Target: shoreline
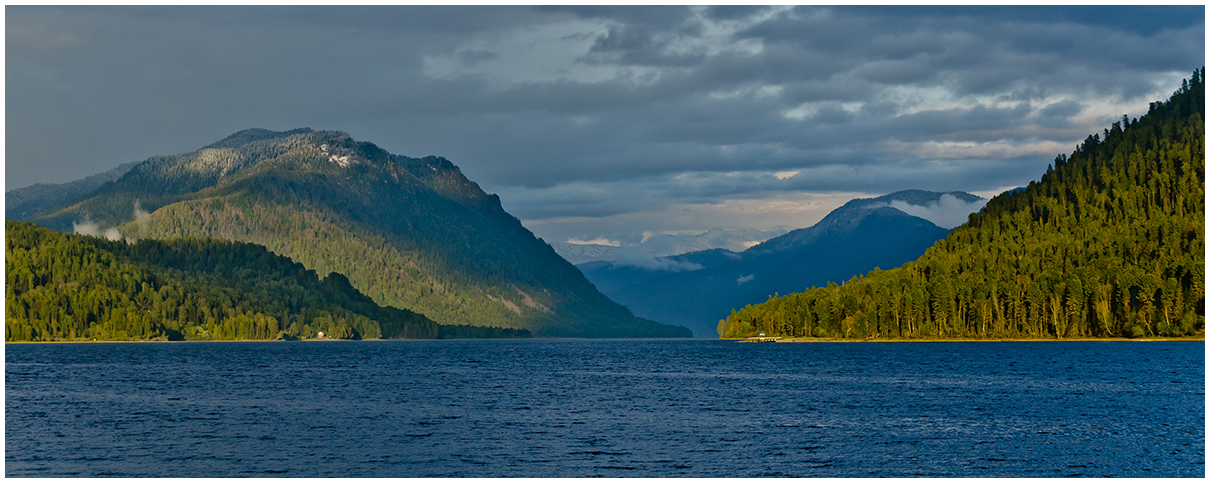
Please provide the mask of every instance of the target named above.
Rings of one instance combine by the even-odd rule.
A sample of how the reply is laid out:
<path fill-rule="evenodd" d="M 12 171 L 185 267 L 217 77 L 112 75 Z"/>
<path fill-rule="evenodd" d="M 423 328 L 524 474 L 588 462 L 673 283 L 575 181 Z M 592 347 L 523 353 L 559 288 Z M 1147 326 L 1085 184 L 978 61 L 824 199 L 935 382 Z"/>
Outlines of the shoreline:
<path fill-rule="evenodd" d="M 159 340 L 64 340 L 42 341 L 5 341 L 4 344 L 77 344 L 124 343 L 199 343 L 262 342 L 323 342 L 348 340 L 352 341 L 371 340 L 425 340 L 422 339 L 317 339 L 306 339 L 286 340 L 270 339 L 259 340 L 251 339 L 225 340 L 187 340 L 181 341 Z"/>

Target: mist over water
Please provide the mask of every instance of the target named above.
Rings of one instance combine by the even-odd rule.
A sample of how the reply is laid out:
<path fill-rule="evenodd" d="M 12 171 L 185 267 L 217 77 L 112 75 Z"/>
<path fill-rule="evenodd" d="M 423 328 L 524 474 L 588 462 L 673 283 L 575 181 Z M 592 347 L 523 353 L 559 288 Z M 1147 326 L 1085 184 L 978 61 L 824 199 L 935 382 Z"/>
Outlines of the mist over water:
<path fill-rule="evenodd" d="M 537 340 L 488 340 L 117 344 L 6 344 L 6 476 L 217 477 L 221 476 L 362 477 L 653 477 L 1068 476 L 1204 476 L 1204 343 L 1184 342 L 757 344 L 696 340 Z"/>

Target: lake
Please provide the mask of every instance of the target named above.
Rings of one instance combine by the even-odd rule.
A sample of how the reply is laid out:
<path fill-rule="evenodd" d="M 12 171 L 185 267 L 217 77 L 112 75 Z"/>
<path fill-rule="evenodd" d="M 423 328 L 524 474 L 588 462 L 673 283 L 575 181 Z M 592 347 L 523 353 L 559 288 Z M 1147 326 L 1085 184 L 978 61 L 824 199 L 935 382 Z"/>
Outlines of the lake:
<path fill-rule="evenodd" d="M 5 345 L 5 475 L 11 477 L 281 477 L 981 477 L 1022 476 L 1204 477 L 1205 350 L 1203 342 L 1080 342 L 744 344 L 711 340 L 486 340 L 181 343 L 13 344 Z"/>

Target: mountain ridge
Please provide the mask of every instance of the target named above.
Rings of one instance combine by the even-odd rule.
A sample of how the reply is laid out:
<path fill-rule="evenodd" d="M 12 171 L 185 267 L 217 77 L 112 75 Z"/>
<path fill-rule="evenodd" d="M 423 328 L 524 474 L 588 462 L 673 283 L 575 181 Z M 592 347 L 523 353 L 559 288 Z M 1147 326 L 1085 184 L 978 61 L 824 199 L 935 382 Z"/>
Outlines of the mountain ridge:
<path fill-rule="evenodd" d="M 887 207 L 908 216 L 906 212 L 890 206 L 893 201 L 901 201 L 909 204 L 922 206 L 939 200 L 947 194 L 962 201 L 971 202 L 983 199 L 974 195 L 960 191 L 940 192 L 932 192 L 915 189 L 908 189 L 873 198 L 857 198 L 849 201 L 827 215 L 813 226 L 793 230 L 785 235 L 768 240 L 748 249 L 752 255 L 758 255 L 765 252 L 782 251 L 807 242 L 811 239 L 829 231 L 839 230 L 843 232 L 855 226 L 872 210 Z"/>
<path fill-rule="evenodd" d="M 88 195 L 108 183 L 120 178 L 132 169 L 139 162 L 131 162 L 122 164 L 110 170 L 77 180 L 64 183 L 40 183 L 25 187 L 7 191 L 5 195 L 5 219 L 23 220 L 37 213 L 70 200 Z"/>
<path fill-rule="evenodd" d="M 964 201 L 976 201 L 982 198 L 962 192 L 937 193 L 918 190 L 906 190 L 878 197 L 854 199 L 831 212 L 811 227 L 793 230 L 738 253 L 725 251 L 693 252 L 659 260 L 670 262 L 699 265 L 702 269 L 663 272 L 603 263 L 579 266 L 599 289 L 640 316 L 688 326 L 698 337 L 714 335 L 719 321 L 732 310 L 763 301 L 775 294 L 843 281 L 877 267 L 891 268 L 916 257 L 949 231 L 929 221 L 890 206 L 896 200 L 922 206 L 948 195 Z"/>
<path fill-rule="evenodd" d="M 689 331 L 638 318 L 597 291 L 582 274 L 521 225 L 519 220 L 503 210 L 498 196 L 486 193 L 447 159 L 435 156 L 415 158 L 392 154 L 371 143 L 355 140 L 346 132 L 303 129 L 291 131 L 244 130 L 192 153 L 153 157 L 135 166 L 123 177 L 104 186 L 85 199 L 40 214 L 32 221 L 65 232 L 84 219 L 103 228 L 116 227 L 128 238 L 214 237 L 257 243 L 321 273 L 344 273 L 355 286 L 381 304 L 414 310 L 444 324 L 494 325 L 532 330 L 536 336 L 676 336 Z"/>

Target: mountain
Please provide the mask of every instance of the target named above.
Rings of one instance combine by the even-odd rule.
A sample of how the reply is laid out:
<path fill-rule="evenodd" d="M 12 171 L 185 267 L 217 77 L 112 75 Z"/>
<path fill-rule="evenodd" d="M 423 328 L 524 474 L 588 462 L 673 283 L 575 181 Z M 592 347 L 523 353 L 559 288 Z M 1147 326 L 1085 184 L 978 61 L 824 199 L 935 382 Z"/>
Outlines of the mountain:
<path fill-rule="evenodd" d="M 254 129 L 242 131 L 192 153 L 152 157 L 87 196 L 36 214 L 30 221 L 61 231 L 93 230 L 131 238 L 211 237 L 260 244 L 319 273 L 335 272 L 347 276 L 352 286 L 379 304 L 416 311 L 441 324 L 503 327 L 531 330 L 535 336 L 599 337 L 688 337 L 688 330 L 640 319 L 599 292 L 577 270 L 501 208 L 499 197 L 484 192 L 452 163 L 441 157 L 412 158 L 391 154 L 371 143 L 355 141 L 347 133 L 304 129 L 282 132 Z"/>
<path fill-rule="evenodd" d="M 659 234 L 645 233 L 624 237 L 616 242 L 618 246 L 586 243 L 555 242 L 551 244 L 560 255 L 576 265 L 597 261 L 621 262 L 623 264 L 644 264 L 653 258 L 673 256 L 696 251 L 723 249 L 731 251 L 742 251 L 762 241 L 784 234 L 789 230 L 779 227 L 768 230 L 742 229 L 728 230 L 714 228 L 696 235 Z"/>
<path fill-rule="evenodd" d="M 718 322 L 736 308 L 765 301 L 774 294 L 792 292 L 843 280 L 878 267 L 895 267 L 922 254 L 926 248 L 945 236 L 948 231 L 923 218 L 910 215 L 892 206 L 929 207 L 951 199 L 976 206 L 982 198 L 962 192 L 939 193 L 916 190 L 907 190 L 875 198 L 852 200 L 809 228 L 798 229 L 766 241 L 739 253 L 723 250 L 696 252 L 658 259 L 664 266 L 678 269 L 599 262 L 578 266 L 601 291 L 641 316 L 690 327 L 699 338 L 717 335 Z"/>
<path fill-rule="evenodd" d="M 79 180 L 60 184 L 45 184 L 41 183 L 26 187 L 12 190 L 7 192 L 5 198 L 5 218 L 9 220 L 24 220 L 36 213 L 86 195 L 95 191 L 103 185 L 118 179 L 131 170 L 138 162 L 133 162 L 120 165 L 114 169 Z"/>
<path fill-rule="evenodd" d="M 460 336 L 499 337 L 529 336 L 527 331 L 460 326 L 442 326 L 415 312 L 378 305 L 349 285 L 347 278 L 335 272 L 320 280 L 315 273 L 284 257 L 276 256 L 259 245 L 209 239 L 143 240 L 133 243 L 60 233 L 28 223 L 6 221 L 6 261 L 5 341 L 104 340 L 257 340 L 324 336 L 336 339 L 391 338 L 431 338 Z"/>
<path fill-rule="evenodd" d="M 1077 337 L 1205 337 L 1205 71 L 1202 67 L 1168 101 L 1151 103 L 1148 113 L 1135 121 L 1125 118 L 1100 134 L 1091 135 L 1070 155 L 1059 155 L 1041 178 L 1022 189 L 1001 194 L 914 261 L 892 270 L 874 271 L 843 284 L 778 297 L 737 311 L 719 325 L 724 337 L 743 337 L 762 332 L 770 335 L 851 338 L 1054 338 Z"/>

